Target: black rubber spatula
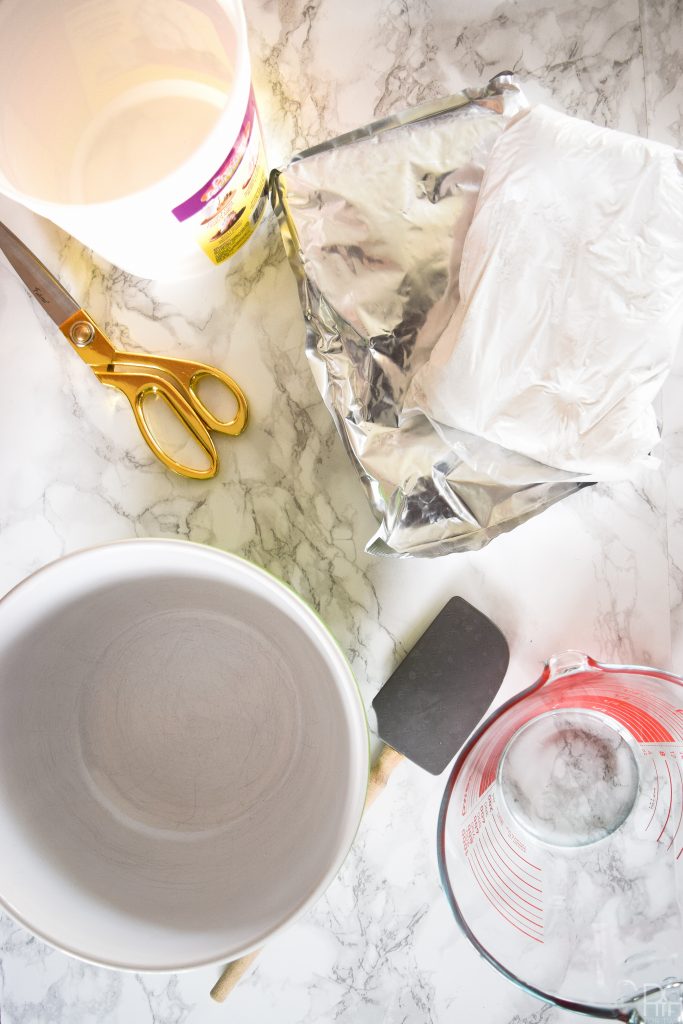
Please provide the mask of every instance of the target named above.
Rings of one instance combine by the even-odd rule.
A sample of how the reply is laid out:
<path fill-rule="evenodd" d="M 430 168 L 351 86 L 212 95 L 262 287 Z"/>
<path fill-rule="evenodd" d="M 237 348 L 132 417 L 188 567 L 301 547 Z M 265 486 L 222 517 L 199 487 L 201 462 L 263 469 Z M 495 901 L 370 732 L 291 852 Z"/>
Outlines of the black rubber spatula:
<path fill-rule="evenodd" d="M 509 664 L 509 649 L 503 634 L 493 622 L 462 598 L 454 597 L 446 604 L 375 697 L 372 703 L 377 715 L 378 733 L 386 745 L 371 770 L 366 807 L 372 802 L 386 783 L 391 772 L 404 756 L 436 776 L 443 771 L 484 714 L 499 689 Z"/>

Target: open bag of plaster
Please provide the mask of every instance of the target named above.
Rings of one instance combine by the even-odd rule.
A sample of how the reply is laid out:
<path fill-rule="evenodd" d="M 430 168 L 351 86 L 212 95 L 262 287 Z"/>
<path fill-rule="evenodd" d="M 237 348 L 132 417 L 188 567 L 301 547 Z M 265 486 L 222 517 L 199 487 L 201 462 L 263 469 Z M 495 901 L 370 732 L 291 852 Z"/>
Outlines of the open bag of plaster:
<path fill-rule="evenodd" d="M 317 384 L 365 489 L 379 525 L 366 550 L 378 554 L 432 556 L 480 548 L 495 536 L 517 525 L 597 477 L 542 462 L 454 424 L 418 407 L 422 398 L 437 399 L 435 367 L 441 339 L 452 347 L 440 350 L 444 367 L 454 353 L 460 305 L 461 259 L 486 169 L 507 127 L 529 106 L 513 76 L 502 74 L 483 87 L 385 119 L 297 155 L 286 168 L 273 174 L 272 198 L 298 288 L 306 326 L 306 349 Z M 518 279 L 528 286 L 524 257 L 510 254 L 496 287 L 498 297 L 517 286 Z M 499 378 L 497 366 L 492 379 L 474 381 L 474 407 Z M 585 181 L 585 195 L 592 189 L 589 174 Z"/>
<path fill-rule="evenodd" d="M 565 470 L 585 480 L 625 479 L 648 460 L 659 437 L 652 401 L 670 368 L 683 328 L 683 156 L 670 147 L 595 126 L 540 106 L 519 116 L 503 133 L 492 150 L 465 243 L 459 273 L 460 303 L 434 343 L 428 360 L 411 380 L 403 415 L 419 409 L 445 438 L 453 440 L 462 432 L 481 437 L 518 456 Z"/>

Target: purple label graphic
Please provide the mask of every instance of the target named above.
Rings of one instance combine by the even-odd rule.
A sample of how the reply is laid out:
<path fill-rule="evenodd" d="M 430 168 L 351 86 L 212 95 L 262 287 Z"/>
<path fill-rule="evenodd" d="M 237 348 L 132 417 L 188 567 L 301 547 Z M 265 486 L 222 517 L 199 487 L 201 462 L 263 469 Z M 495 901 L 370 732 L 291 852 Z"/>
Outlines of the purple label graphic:
<path fill-rule="evenodd" d="M 250 93 L 245 116 L 237 138 L 230 152 L 217 171 L 195 194 L 172 210 L 174 215 L 178 221 L 184 221 L 206 208 L 206 204 L 216 197 L 228 183 L 234 174 L 241 161 L 251 136 L 256 114 L 255 98 L 252 89 Z"/>

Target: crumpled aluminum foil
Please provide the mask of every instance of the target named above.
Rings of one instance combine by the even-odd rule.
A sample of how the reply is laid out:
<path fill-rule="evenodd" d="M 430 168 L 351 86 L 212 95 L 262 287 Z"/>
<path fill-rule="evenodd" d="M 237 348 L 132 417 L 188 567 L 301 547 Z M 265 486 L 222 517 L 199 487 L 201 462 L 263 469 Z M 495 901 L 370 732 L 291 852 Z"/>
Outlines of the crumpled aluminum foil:
<path fill-rule="evenodd" d="M 434 556 L 479 548 L 582 486 L 568 475 L 539 465 L 539 480 L 529 483 L 528 472 L 515 473 L 514 462 L 496 460 L 496 445 L 470 435 L 451 445 L 442 440 L 424 416 L 399 423 L 403 400 L 412 375 L 422 365 L 458 303 L 458 275 L 463 242 L 472 217 L 488 154 L 507 122 L 529 105 L 513 76 L 503 72 L 482 88 L 428 103 L 341 136 L 296 155 L 284 169 L 271 174 L 271 198 L 298 287 L 306 328 L 306 349 L 318 387 L 363 484 L 380 525 L 365 549 L 375 555 Z"/>

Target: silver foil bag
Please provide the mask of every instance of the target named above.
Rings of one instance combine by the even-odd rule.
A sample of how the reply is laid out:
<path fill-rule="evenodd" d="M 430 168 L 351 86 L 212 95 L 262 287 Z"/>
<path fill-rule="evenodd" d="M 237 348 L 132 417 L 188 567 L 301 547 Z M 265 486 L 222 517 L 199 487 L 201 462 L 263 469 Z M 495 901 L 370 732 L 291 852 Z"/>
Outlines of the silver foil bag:
<path fill-rule="evenodd" d="M 296 277 L 306 328 L 306 349 L 318 387 L 368 495 L 379 524 L 366 549 L 373 554 L 432 556 L 477 549 L 582 486 L 565 474 L 539 465 L 538 479 L 529 480 L 528 465 L 515 470 L 515 462 L 494 445 L 470 434 L 444 441 L 422 415 L 400 423 L 402 405 L 411 377 L 423 364 L 459 302 L 458 276 L 464 239 L 473 214 L 488 154 L 509 120 L 528 106 L 522 91 L 511 74 L 499 74 L 484 89 L 470 90 L 387 118 L 296 155 L 285 169 L 272 174 L 271 195 L 292 269 Z"/>

